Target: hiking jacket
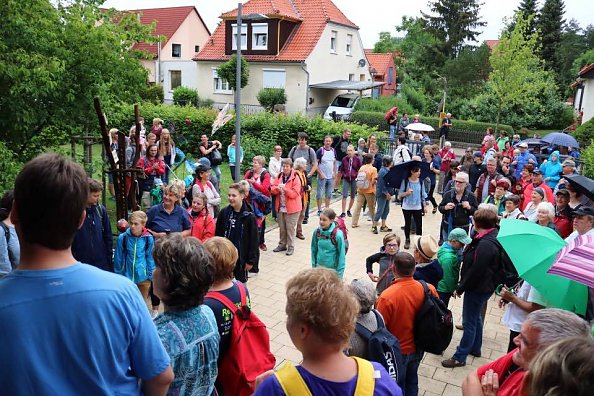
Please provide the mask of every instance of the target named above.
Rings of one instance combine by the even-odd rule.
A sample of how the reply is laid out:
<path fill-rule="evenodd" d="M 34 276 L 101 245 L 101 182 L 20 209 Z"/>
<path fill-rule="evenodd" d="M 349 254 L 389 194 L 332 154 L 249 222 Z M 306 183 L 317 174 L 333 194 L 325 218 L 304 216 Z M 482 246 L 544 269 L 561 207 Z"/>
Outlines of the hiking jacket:
<path fill-rule="evenodd" d="M 355 181 L 359 170 L 362 165 L 361 159 L 356 155 L 352 158 L 352 164 L 349 168 L 349 163 L 351 159 L 347 155 L 342 159 L 341 166 L 341 172 L 344 180 L 351 181 Z"/>
<path fill-rule="evenodd" d="M 455 189 L 451 189 L 445 193 L 444 192 L 443 198 L 438 207 L 439 211 L 443 214 L 443 222 L 449 224 L 451 221 L 452 228 L 469 226 L 470 221 L 470 216 L 472 216 L 478 207 L 478 203 L 474 194 L 465 189 L 459 202 L 456 198 L 456 193 Z M 453 203 L 457 206 L 450 210 L 446 210 L 445 207 L 448 203 Z M 466 209 L 462 207 L 462 201 L 468 201 L 471 209 Z"/>
<path fill-rule="evenodd" d="M 152 280 L 152 276 L 155 266 L 152 254 L 154 246 L 154 238 L 145 228 L 139 237 L 132 235 L 130 228 L 126 231 L 118 236 L 114 257 L 114 272 L 121 275 L 125 276 L 133 282 L 137 284 L 146 280 Z"/>
<path fill-rule="evenodd" d="M 337 271 L 338 275 L 342 279 L 345 267 L 346 247 L 344 237 L 341 230 L 337 230 L 336 235 L 336 245 L 332 242 L 331 237 L 332 230 L 337 226 L 336 223 L 332 223 L 328 229 L 329 230 L 324 230 L 319 227 L 314 230 L 311 245 L 311 253 L 312 267 L 315 268 L 319 266 L 325 267 Z M 320 237 L 317 236 L 318 228 L 320 231 Z"/>
<path fill-rule="evenodd" d="M 299 213 L 302 209 L 302 202 L 301 198 L 302 186 L 301 182 L 295 171 L 291 170 L 289 177 L 285 185 L 284 191 L 287 214 Z M 280 211 L 281 191 L 279 185 L 282 183 L 283 177 L 282 171 L 277 178 L 273 182 L 271 188 L 271 193 L 279 198 L 275 200 L 275 204 L 277 213 Z"/>
<path fill-rule="evenodd" d="M 543 180 L 549 177 L 549 180 L 545 182 L 551 189 L 555 188 L 560 179 L 560 175 L 562 170 L 562 164 L 561 166 L 559 151 L 553 151 L 550 155 L 547 162 L 541 165 L 540 169 L 543 173 Z M 553 155 L 556 155 L 557 159 L 556 161 L 551 160 Z"/>
<path fill-rule="evenodd" d="M 214 219 L 208 210 L 201 210 L 197 216 L 195 217 L 192 216 L 192 207 L 187 210 L 190 221 L 192 225 L 191 230 L 191 236 L 195 237 L 202 242 L 204 242 L 209 239 L 215 235 L 215 221 Z"/>
<path fill-rule="evenodd" d="M 107 271 L 113 271 L 112 263 L 113 251 L 113 239 L 111 226 L 106 208 L 102 205 L 98 204 L 86 209 L 86 216 L 83 224 L 75 235 L 71 248 L 73 255 L 78 262 L 89 264 Z"/>
<path fill-rule="evenodd" d="M 453 293 L 456 289 L 458 282 L 460 270 L 460 260 L 457 252 L 448 242 L 444 242 L 437 252 L 437 258 L 443 270 L 443 276 L 437 286 L 437 291 L 445 293 Z"/>
<path fill-rule="evenodd" d="M 503 278 L 502 274 L 503 270 L 501 262 L 501 245 L 497 240 L 498 230 L 495 228 L 488 231 L 477 234 L 465 250 L 461 272 L 460 281 L 456 289 L 457 294 L 462 295 L 466 290 L 478 293 L 493 293 L 498 285 L 499 280 Z"/>

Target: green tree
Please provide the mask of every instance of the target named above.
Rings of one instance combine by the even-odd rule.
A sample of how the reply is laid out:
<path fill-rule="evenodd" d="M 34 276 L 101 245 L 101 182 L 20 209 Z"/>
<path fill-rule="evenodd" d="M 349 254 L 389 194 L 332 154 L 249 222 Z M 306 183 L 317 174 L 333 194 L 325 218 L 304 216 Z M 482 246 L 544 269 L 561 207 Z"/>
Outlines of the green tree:
<path fill-rule="evenodd" d="M 490 73 L 490 65 L 489 58 L 491 53 L 489 48 L 485 43 L 479 47 L 466 46 L 462 48 L 457 58 L 447 60 L 442 70 L 442 75 L 448 80 L 448 95 L 457 98 L 469 99 L 477 95 L 482 91 Z"/>
<path fill-rule="evenodd" d="M 563 0 L 545 0 L 538 22 L 538 27 L 540 34 L 541 58 L 544 60 L 546 68 L 554 72 L 557 80 L 560 84 L 559 77 L 562 71 L 562 64 L 560 56 L 560 51 L 565 21 L 563 18 L 565 12 Z"/>
<path fill-rule="evenodd" d="M 398 44 L 400 44 L 403 38 L 398 37 L 394 37 L 388 32 L 379 32 L 379 41 L 374 44 L 373 53 L 393 53 L 396 51 Z"/>
<path fill-rule="evenodd" d="M 590 24 L 584 29 L 585 46 L 589 49 L 594 49 L 594 25 Z"/>
<path fill-rule="evenodd" d="M 106 109 L 118 101 L 134 102 L 145 88 L 148 72 L 140 65 L 139 60 L 143 55 L 129 49 L 138 41 L 151 41 L 151 27 L 142 26 L 134 15 L 99 10 L 99 0 L 74 0 L 67 2 L 51 2 L 47 0 L 29 0 L 25 8 L 19 0 L 4 0 L 0 5 L 0 11 L 3 21 L 0 25 L 0 139 L 7 142 L 14 152 L 22 156 L 26 146 L 46 129 L 53 125 L 78 132 L 96 130 L 98 125 L 93 106 L 93 97 L 99 95 Z"/>
<path fill-rule="evenodd" d="M 571 72 L 573 64 L 579 55 L 586 51 L 587 47 L 584 38 L 583 32 L 576 20 L 572 19 L 567 23 L 562 36 L 562 40 L 560 44 L 559 53 L 560 68 L 561 72 L 559 76 L 559 81 L 560 83 L 559 90 L 567 95 L 571 93 L 570 83 L 575 79 L 575 74 Z"/>
<path fill-rule="evenodd" d="M 590 65 L 588 64 L 594 63 L 594 49 L 590 49 L 579 56 L 575 59 L 572 66 L 571 71 L 573 78 L 577 77 L 578 72 L 585 66 Z"/>
<path fill-rule="evenodd" d="M 227 62 L 220 65 L 217 69 L 217 73 L 220 78 L 222 78 L 228 82 L 230 87 L 235 91 L 236 85 L 236 71 L 237 55 L 234 53 Z M 245 58 L 241 57 L 241 88 L 245 87 L 248 83 L 249 77 L 249 66 Z"/>
<path fill-rule="evenodd" d="M 492 70 L 489 79 L 487 96 L 492 96 L 495 107 L 496 121 L 497 126 L 501 121 L 501 116 L 504 111 L 523 106 L 533 106 L 535 113 L 544 113 L 546 109 L 539 109 L 540 99 L 545 91 L 555 89 L 550 73 L 544 70 L 541 60 L 535 55 L 534 48 L 538 46 L 536 34 L 527 35 L 526 31 L 529 27 L 533 16 L 524 17 L 523 13 L 516 13 L 515 18 L 515 27 L 511 33 L 503 32 L 499 45 L 495 47 L 490 58 Z"/>
<path fill-rule="evenodd" d="M 284 88 L 264 88 L 257 93 L 257 99 L 261 106 L 265 108 L 268 112 L 273 112 L 275 105 L 280 104 L 285 104 L 287 100 Z"/>
<path fill-rule="evenodd" d="M 537 21 L 539 17 L 538 9 L 536 0 L 522 0 L 516 11 L 517 12 L 521 13 L 526 16 L 532 15 L 534 17 L 526 30 L 526 34 L 529 35 L 536 33 L 537 29 Z M 507 29 L 511 32 L 516 25 L 512 22 Z"/>
<path fill-rule="evenodd" d="M 443 50 L 446 57 L 453 58 L 457 56 L 463 46 L 465 41 L 478 41 L 477 36 L 482 32 L 477 29 L 486 26 L 486 22 L 481 21 L 479 14 L 481 4 L 476 0 L 434 0 L 428 2 L 431 12 L 435 15 L 431 15 L 421 12 L 422 16 L 428 27 L 430 32 L 443 43 Z"/>

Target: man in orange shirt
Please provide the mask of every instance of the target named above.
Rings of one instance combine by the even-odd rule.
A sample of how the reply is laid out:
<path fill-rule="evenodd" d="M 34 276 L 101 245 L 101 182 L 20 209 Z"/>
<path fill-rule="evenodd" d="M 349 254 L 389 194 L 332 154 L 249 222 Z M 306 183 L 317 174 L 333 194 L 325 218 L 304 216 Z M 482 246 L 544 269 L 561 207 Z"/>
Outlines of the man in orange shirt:
<path fill-rule="evenodd" d="M 418 368 L 423 356 L 423 351 L 417 349 L 414 343 L 414 323 L 416 315 L 423 303 L 425 297 L 423 287 L 420 282 L 413 279 L 416 262 L 413 256 L 405 252 L 399 252 L 394 256 L 395 280 L 379 297 L 376 305 L 378 310 L 383 316 L 387 329 L 396 336 L 400 343 L 403 360 L 404 372 L 400 372 L 398 383 L 406 396 L 416 396 L 418 392 Z M 428 284 L 431 293 L 437 296 L 437 292 L 433 286 Z"/>

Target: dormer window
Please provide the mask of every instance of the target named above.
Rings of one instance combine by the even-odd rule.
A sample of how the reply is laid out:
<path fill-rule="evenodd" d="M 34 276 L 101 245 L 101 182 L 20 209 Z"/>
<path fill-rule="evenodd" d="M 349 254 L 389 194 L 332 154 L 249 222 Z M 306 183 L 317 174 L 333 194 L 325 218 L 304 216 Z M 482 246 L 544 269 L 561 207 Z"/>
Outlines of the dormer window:
<path fill-rule="evenodd" d="M 247 47 L 247 25 L 242 23 L 241 28 L 241 49 L 246 51 Z M 233 24 L 232 27 L 232 50 L 237 50 L 237 24 Z"/>
<path fill-rule="evenodd" d="M 332 53 L 336 53 L 337 51 L 337 40 L 338 32 L 333 30 L 331 31 L 330 44 L 330 52 Z"/>
<path fill-rule="evenodd" d="M 252 50 L 267 50 L 268 38 L 268 24 L 264 23 L 256 23 L 252 25 Z"/>

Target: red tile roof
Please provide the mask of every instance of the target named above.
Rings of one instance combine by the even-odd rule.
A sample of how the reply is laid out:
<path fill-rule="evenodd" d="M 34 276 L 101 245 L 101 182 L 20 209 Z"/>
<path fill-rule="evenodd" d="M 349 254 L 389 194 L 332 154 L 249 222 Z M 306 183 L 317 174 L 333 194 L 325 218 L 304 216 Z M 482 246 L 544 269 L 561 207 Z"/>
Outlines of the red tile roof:
<path fill-rule="evenodd" d="M 485 40 L 484 43 L 492 50 L 499 44 L 500 40 Z"/>
<path fill-rule="evenodd" d="M 195 11 L 209 33 L 208 29 L 202 18 L 194 6 L 183 6 L 181 7 L 174 7 L 147 9 L 128 10 L 122 12 L 132 12 L 141 15 L 141 23 L 147 25 L 156 20 L 156 27 L 153 33 L 155 37 L 160 35 L 167 37 L 167 41 L 172 37 L 191 12 Z M 157 55 L 157 44 L 138 43 L 133 48 L 137 50 L 142 50 L 150 54 Z"/>
<path fill-rule="evenodd" d="M 369 49 L 365 49 L 365 54 L 369 63 L 369 67 L 375 69 L 377 75 L 387 75 L 389 66 L 394 66 L 393 59 L 393 55 L 390 53 L 373 53 L 373 50 Z"/>
<path fill-rule="evenodd" d="M 242 14 L 258 13 L 266 15 L 272 18 L 285 17 L 300 21 L 284 46 L 277 55 L 244 55 L 247 61 L 269 61 L 302 62 L 309 56 L 318 42 L 328 22 L 332 22 L 358 29 L 358 27 L 341 12 L 331 0 L 250 0 L 242 6 Z M 226 60 L 230 57 L 225 54 L 225 22 L 219 24 L 212 36 L 203 47 L 201 51 L 194 59 L 199 60 Z M 223 19 L 236 19 L 237 9 L 222 14 Z"/>
<path fill-rule="evenodd" d="M 591 64 L 584 66 L 578 73 L 579 76 L 581 76 L 587 73 L 592 70 L 594 70 L 594 63 L 591 63 Z"/>

